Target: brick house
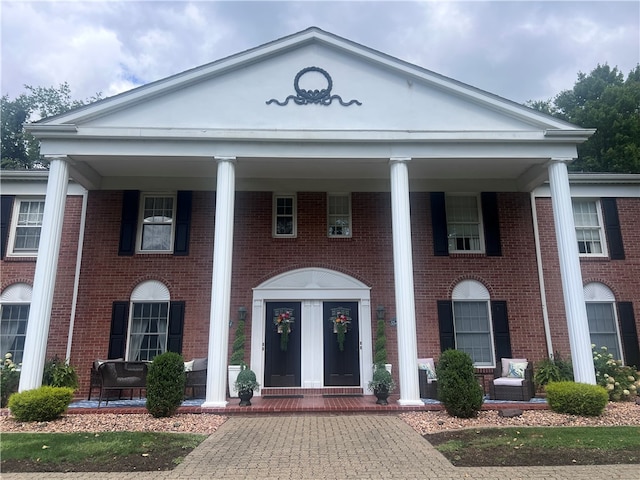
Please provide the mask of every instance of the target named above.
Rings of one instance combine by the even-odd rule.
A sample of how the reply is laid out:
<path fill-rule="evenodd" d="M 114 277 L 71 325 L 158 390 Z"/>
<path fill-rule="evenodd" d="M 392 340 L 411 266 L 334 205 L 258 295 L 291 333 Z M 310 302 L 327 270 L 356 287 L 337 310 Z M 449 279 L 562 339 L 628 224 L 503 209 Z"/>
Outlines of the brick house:
<path fill-rule="evenodd" d="M 576 380 L 594 384 L 591 341 L 609 346 L 625 363 L 639 365 L 640 273 L 640 175 L 568 175 L 566 165 L 576 157 L 576 146 L 593 133 L 314 28 L 28 126 L 51 163 L 49 173 L 2 172 L 2 276 L 1 281 L 2 349 L 23 360 L 20 390 L 39 386 L 44 358 L 58 354 L 79 368 L 82 396 L 89 390 L 89 367 L 95 358 L 149 359 L 165 350 L 179 351 L 186 358 L 209 357 L 205 406 L 226 406 L 226 376 L 233 326 L 246 311 L 246 360 L 263 386 L 313 389 L 364 388 L 371 377 L 376 319 L 386 319 L 387 347 L 403 405 L 420 405 L 416 358 L 438 356 L 446 347 L 467 350 L 479 372 L 491 370 L 502 357 L 525 357 L 535 362 L 556 351 L 572 358 Z M 343 346 L 337 343 L 333 320 L 342 313 L 350 320 Z M 293 320 L 285 349 L 274 321 L 282 314 Z"/>

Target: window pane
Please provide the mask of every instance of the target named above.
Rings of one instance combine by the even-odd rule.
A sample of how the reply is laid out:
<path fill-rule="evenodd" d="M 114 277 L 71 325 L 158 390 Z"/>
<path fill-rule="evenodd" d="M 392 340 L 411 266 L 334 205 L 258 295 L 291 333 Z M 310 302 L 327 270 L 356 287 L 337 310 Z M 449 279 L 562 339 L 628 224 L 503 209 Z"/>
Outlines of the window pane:
<path fill-rule="evenodd" d="M 38 249 L 44 209 L 44 201 L 23 201 L 20 202 L 15 235 L 14 251 L 19 252 L 34 252 Z"/>
<path fill-rule="evenodd" d="M 148 196 L 144 198 L 144 205 L 142 227 L 141 251 L 170 251 L 172 247 L 172 233 L 174 198 L 165 196 Z"/>
<path fill-rule="evenodd" d="M 168 303 L 134 303 L 130 329 L 130 339 L 129 344 L 128 359 L 134 361 L 150 361 L 157 355 L 166 352 L 166 345 L 168 325 Z"/>
<path fill-rule="evenodd" d="M 348 236 L 351 234 L 350 229 L 350 225 L 351 221 L 350 216 L 350 199 L 349 195 L 328 195 L 328 236 Z"/>
<path fill-rule="evenodd" d="M 446 210 L 448 230 L 449 248 L 450 251 L 481 251 L 480 230 L 480 223 L 478 210 L 477 197 L 473 196 L 450 196 L 446 198 Z"/>
<path fill-rule="evenodd" d="M 20 305 L 2 305 L 0 316 L 0 353 L 3 359 L 6 353 L 11 353 L 13 362 L 17 364 L 21 363 L 23 359 L 24 346 L 30 305 L 26 304 Z"/>
<path fill-rule="evenodd" d="M 469 354 L 476 365 L 493 365 L 493 355 L 491 343 L 489 319 L 487 302 L 454 302 L 454 325 L 456 345 L 456 349 L 463 351 Z"/>
<path fill-rule="evenodd" d="M 586 305 L 591 342 L 598 350 L 603 346 L 607 347 L 608 351 L 612 354 L 614 359 L 622 359 L 620 354 L 618 337 L 615 317 L 613 309 L 614 307 L 613 303 L 594 303 L 588 302 Z"/>
<path fill-rule="evenodd" d="M 586 200 L 573 200 L 572 204 L 573 208 L 573 213 L 579 252 L 581 254 L 603 254 L 601 227 L 599 221 L 596 201 Z"/>
<path fill-rule="evenodd" d="M 292 235 L 295 233 L 294 228 L 294 217 L 295 213 L 294 208 L 294 198 L 290 196 L 275 197 L 275 235 Z"/>

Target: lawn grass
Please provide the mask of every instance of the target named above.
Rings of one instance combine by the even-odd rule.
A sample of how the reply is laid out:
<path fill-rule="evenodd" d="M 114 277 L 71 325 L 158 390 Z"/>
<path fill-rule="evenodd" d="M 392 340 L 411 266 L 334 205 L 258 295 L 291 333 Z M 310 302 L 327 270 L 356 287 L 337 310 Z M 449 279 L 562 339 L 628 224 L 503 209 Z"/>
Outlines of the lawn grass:
<path fill-rule="evenodd" d="M 640 427 L 632 426 L 607 426 L 605 427 L 522 427 L 470 429 L 429 434 L 423 436 L 455 466 L 473 466 L 574 465 L 640 464 Z"/>
<path fill-rule="evenodd" d="M 0 457 L 3 462 L 10 460 L 35 460 L 43 464 L 76 463 L 82 463 L 89 459 L 97 463 L 108 462 L 117 462 L 118 457 L 135 456 L 148 456 L 157 452 L 180 451 L 188 452 L 197 446 L 205 439 L 207 435 L 148 432 L 104 432 L 100 433 L 3 433 L 0 448 Z M 178 457 L 171 460 L 178 463 L 182 460 Z"/>

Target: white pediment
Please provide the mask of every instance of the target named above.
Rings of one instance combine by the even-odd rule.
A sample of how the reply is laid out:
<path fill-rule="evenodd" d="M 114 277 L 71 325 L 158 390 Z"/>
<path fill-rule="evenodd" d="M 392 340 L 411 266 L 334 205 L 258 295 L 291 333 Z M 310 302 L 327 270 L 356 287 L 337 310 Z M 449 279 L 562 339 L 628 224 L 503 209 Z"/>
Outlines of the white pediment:
<path fill-rule="evenodd" d="M 141 130 L 176 129 L 192 130 L 195 137 L 206 131 L 279 131 L 284 130 L 307 131 L 451 131 L 455 132 L 488 131 L 527 131 L 566 127 L 564 123 L 508 101 L 313 28 L 295 35 L 140 88 L 56 118 L 52 123 L 72 123 L 89 134 L 97 129 L 112 129 L 120 136 L 137 136 Z M 303 103 L 295 85 L 304 90 L 328 90 L 324 103 Z M 310 67 L 317 67 L 326 73 L 316 70 L 304 71 Z M 339 102 L 337 96 L 345 103 L 358 101 L 345 106 Z M 286 104 L 268 103 L 272 99 Z"/>

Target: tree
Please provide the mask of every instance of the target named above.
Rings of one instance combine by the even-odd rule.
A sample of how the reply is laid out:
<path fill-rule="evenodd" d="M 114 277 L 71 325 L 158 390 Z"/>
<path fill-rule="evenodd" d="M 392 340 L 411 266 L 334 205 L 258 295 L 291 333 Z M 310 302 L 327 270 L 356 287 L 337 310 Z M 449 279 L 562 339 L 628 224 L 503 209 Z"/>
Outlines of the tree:
<path fill-rule="evenodd" d="M 39 142 L 23 128 L 25 122 L 33 121 L 66 112 L 72 109 L 101 99 L 100 93 L 85 100 L 72 100 L 70 86 L 65 82 L 56 87 L 36 87 L 25 85 L 27 92 L 22 94 L 13 100 L 9 99 L 8 95 L 3 95 L 0 102 L 1 106 L 2 129 L 1 134 L 1 169 L 39 169 L 46 168 L 46 164 L 40 159 L 39 148 Z"/>
<path fill-rule="evenodd" d="M 570 166 L 572 171 L 631 173 L 640 173 L 640 63 L 631 71 L 625 80 L 623 75 L 616 67 L 612 69 L 606 64 L 597 66 L 589 75 L 579 72 L 577 81 L 572 90 L 564 90 L 552 100 L 545 101 L 527 102 L 530 107 L 570 122 L 584 128 L 597 128 L 596 133 L 586 142 L 578 146 L 578 160 Z"/>

